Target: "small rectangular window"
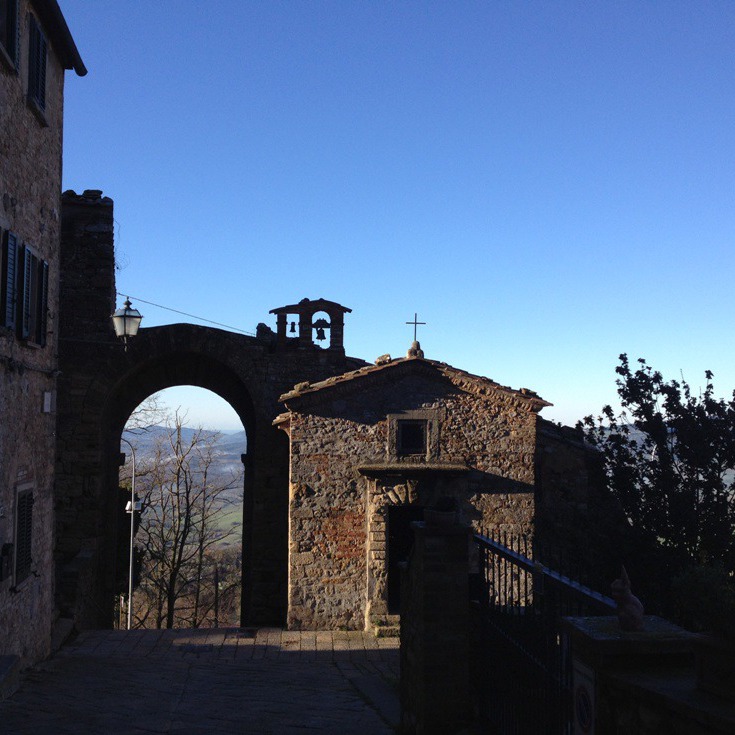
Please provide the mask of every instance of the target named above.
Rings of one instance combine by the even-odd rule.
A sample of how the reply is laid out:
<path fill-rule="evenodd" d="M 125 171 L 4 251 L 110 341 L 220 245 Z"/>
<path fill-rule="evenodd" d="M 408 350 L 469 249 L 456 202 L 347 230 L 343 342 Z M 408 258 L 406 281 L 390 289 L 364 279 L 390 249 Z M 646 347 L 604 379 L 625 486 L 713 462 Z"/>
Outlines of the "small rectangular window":
<path fill-rule="evenodd" d="M 19 35 L 18 12 L 18 0 L 0 0 L 0 45 L 15 69 L 17 70 L 19 58 Z"/>
<path fill-rule="evenodd" d="M 37 106 L 40 111 L 45 111 L 46 93 L 47 41 L 40 27 L 34 17 L 30 15 L 29 52 L 29 64 L 28 97 Z"/>
<path fill-rule="evenodd" d="M 420 420 L 399 420 L 397 423 L 397 452 L 400 456 L 419 454 L 426 454 L 427 450 L 427 422 Z"/>
<path fill-rule="evenodd" d="M 18 492 L 17 499 L 15 547 L 15 586 L 30 576 L 32 564 L 32 534 L 33 512 L 33 493 L 31 489 L 26 489 Z"/>

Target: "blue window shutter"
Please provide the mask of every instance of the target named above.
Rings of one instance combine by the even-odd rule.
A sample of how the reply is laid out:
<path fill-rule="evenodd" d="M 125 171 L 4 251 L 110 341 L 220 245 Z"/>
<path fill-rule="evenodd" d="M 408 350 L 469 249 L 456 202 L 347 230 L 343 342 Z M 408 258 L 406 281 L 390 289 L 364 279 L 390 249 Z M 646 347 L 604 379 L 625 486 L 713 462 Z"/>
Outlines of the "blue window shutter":
<path fill-rule="evenodd" d="M 13 59 L 14 61 L 16 71 L 18 71 L 20 66 L 20 37 L 21 33 L 18 8 L 19 6 L 19 0 L 11 0 L 9 12 L 13 13 L 12 22 L 14 23 L 15 33 L 15 43 Z"/>
<path fill-rule="evenodd" d="M 46 96 L 46 79 L 47 57 L 47 43 L 45 38 L 39 29 L 39 58 L 38 62 L 39 68 L 38 99 L 38 103 L 42 110 L 45 110 Z"/>
<path fill-rule="evenodd" d="M 21 256 L 19 259 L 22 269 L 19 274 L 19 295 L 21 300 L 20 319 L 18 334 L 21 339 L 26 339 L 30 336 L 33 303 L 32 298 L 33 264 L 34 257 L 28 247 L 21 246 L 20 251 Z"/>
<path fill-rule="evenodd" d="M 18 21 L 18 0 L 4 0 L 0 5 L 0 11 L 2 11 L 2 17 L 0 17 L 0 41 L 17 72 L 19 63 L 20 33 L 20 29 Z"/>
<path fill-rule="evenodd" d="M 36 327 L 36 343 L 42 346 L 46 346 L 47 328 L 48 304 L 48 263 L 44 261 L 39 261 L 38 266 L 38 297 Z"/>
<path fill-rule="evenodd" d="M 42 31 L 35 18 L 30 15 L 29 52 L 29 64 L 28 95 L 38 106 L 41 110 L 45 110 L 46 65 L 47 59 L 47 43 Z"/>
<path fill-rule="evenodd" d="M 37 65 L 38 43 L 38 36 L 39 30 L 36 22 L 33 16 L 29 16 L 29 42 L 28 65 L 28 96 L 35 99 L 35 93 L 37 86 Z"/>
<path fill-rule="evenodd" d="M 18 266 L 18 249 L 16 236 L 10 232 L 6 232 L 4 237 L 3 248 L 2 295 L 0 318 L 3 326 L 13 329 L 16 327 Z"/>
<path fill-rule="evenodd" d="M 16 563 L 15 576 L 15 584 L 18 584 L 30 575 L 32 564 L 32 538 L 33 516 L 33 494 L 31 490 L 26 490 L 18 493 L 16 523 L 16 550 L 15 559 Z"/>

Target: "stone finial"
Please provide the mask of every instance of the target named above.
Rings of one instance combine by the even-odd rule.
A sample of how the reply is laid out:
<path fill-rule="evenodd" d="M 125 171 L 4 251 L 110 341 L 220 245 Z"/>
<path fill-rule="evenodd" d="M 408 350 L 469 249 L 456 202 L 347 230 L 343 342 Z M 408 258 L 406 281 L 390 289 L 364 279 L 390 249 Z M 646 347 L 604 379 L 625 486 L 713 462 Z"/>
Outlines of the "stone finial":
<path fill-rule="evenodd" d="M 274 336 L 273 330 L 266 324 L 261 322 L 257 324 L 256 331 L 256 336 L 261 339 L 263 339 Z"/>
<path fill-rule="evenodd" d="M 617 616 L 621 630 L 626 631 L 638 631 L 643 628 L 644 618 L 644 609 L 642 604 L 639 599 L 632 594 L 630 583 L 625 567 L 621 566 L 621 577 L 613 582 L 611 586 L 611 594 L 617 605 Z"/>
<path fill-rule="evenodd" d="M 410 348 L 407 353 L 407 357 L 413 357 L 424 358 L 424 353 L 420 346 L 420 343 L 415 339 L 412 343 Z"/>

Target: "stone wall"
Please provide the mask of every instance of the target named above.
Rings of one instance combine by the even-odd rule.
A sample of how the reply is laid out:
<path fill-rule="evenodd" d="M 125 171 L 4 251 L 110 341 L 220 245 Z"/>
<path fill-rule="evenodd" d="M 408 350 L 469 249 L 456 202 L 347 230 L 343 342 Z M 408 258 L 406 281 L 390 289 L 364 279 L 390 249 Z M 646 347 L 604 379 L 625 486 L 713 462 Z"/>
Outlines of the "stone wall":
<path fill-rule="evenodd" d="M 344 627 L 358 629 L 368 626 L 374 617 L 388 614 L 387 577 L 388 516 L 393 506 L 429 507 L 445 496 L 456 498 L 462 518 L 476 527 L 533 533 L 536 406 L 517 393 L 464 377 L 463 373 L 430 361 L 412 358 L 379 373 L 356 375 L 353 379 L 285 396 L 291 445 L 289 609 L 288 624 L 291 628 L 314 629 Z M 397 417 L 415 417 L 423 414 L 436 424 L 436 439 L 426 458 L 397 458 L 391 454 L 391 423 Z"/>
<path fill-rule="evenodd" d="M 33 492 L 32 529 L 32 574 L 17 585 L 12 574 L 0 582 L 0 653 L 16 655 L 27 661 L 37 660 L 49 652 L 54 611 L 52 551 L 53 547 L 54 421 L 56 382 L 56 345 L 59 315 L 59 225 L 64 71 L 49 43 L 46 83 L 46 112 L 43 120 L 27 103 L 28 73 L 28 14 L 34 10 L 29 2 L 22 0 L 19 5 L 21 55 L 17 73 L 2 55 L 0 61 L 0 231 L 11 231 L 49 265 L 47 342 L 44 348 L 19 340 L 13 332 L 0 326 L 0 545 L 15 544 L 17 491 L 27 488 Z"/>
<path fill-rule="evenodd" d="M 536 513 L 535 526 L 538 558 L 554 568 L 573 569 L 576 577 L 593 588 L 602 589 L 618 574 L 621 563 L 631 564 L 624 553 L 631 530 L 620 505 L 607 490 L 599 453 L 585 442 L 581 430 L 555 424 L 540 418 L 538 427 Z"/>

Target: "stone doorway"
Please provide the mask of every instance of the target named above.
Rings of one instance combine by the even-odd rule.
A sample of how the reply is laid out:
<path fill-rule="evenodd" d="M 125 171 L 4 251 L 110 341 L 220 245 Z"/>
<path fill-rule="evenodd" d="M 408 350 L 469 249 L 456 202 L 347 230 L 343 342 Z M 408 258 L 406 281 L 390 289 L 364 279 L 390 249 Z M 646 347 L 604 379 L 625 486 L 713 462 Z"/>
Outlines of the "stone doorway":
<path fill-rule="evenodd" d="M 388 507 L 387 518 L 387 603 L 388 613 L 392 615 L 400 613 L 401 563 L 407 561 L 413 546 L 414 534 L 410 523 L 423 520 L 424 507 L 417 505 L 396 505 Z"/>

